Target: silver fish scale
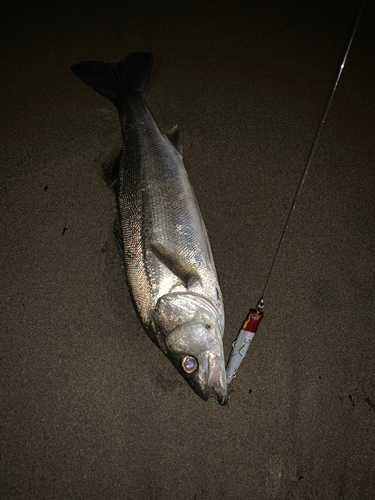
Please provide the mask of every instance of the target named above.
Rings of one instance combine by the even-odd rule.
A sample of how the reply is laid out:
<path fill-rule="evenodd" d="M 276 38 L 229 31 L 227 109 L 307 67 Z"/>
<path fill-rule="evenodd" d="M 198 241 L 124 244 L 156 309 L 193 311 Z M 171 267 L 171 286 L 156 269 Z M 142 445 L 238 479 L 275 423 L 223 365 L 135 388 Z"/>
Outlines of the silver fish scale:
<path fill-rule="evenodd" d="M 119 203 L 121 216 L 128 284 L 140 318 L 151 339 L 156 340 L 152 315 L 159 297 L 169 293 L 189 290 L 210 299 L 217 310 L 224 331 L 224 314 L 221 293 L 206 231 L 195 196 L 182 161 L 182 157 L 168 139 L 159 129 L 141 94 L 137 93 L 128 97 L 120 112 L 124 144 L 120 165 Z M 160 245 L 198 273 L 199 278 L 184 284 L 150 249 L 150 244 Z"/>

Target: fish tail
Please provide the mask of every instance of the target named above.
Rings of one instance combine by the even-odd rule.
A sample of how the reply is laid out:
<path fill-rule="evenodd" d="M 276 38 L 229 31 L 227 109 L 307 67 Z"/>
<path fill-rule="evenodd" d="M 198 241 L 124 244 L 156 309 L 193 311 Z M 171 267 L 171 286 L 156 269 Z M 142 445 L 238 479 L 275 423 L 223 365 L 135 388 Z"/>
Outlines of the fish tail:
<path fill-rule="evenodd" d="M 153 65 L 153 53 L 139 51 L 128 54 L 123 60 L 115 63 L 107 63 L 99 61 L 85 61 L 72 65 L 71 68 L 74 74 L 85 83 L 97 92 L 110 100 L 117 106 L 122 96 L 129 93 L 140 92 L 144 95 L 145 94 L 150 81 Z"/>

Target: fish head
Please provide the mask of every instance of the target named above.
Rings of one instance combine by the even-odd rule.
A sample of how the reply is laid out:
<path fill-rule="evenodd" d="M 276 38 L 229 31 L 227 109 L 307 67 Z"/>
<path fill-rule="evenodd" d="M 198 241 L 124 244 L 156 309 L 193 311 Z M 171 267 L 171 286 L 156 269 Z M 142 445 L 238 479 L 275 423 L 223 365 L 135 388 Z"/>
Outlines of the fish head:
<path fill-rule="evenodd" d="M 189 292 L 167 294 L 159 299 L 154 314 L 154 319 L 160 341 L 160 347 L 189 385 L 202 399 L 207 400 L 211 393 L 216 394 L 219 403 L 224 406 L 227 402 L 227 387 L 225 369 L 225 361 L 222 342 L 223 328 L 223 321 L 211 301 L 199 295 Z"/>

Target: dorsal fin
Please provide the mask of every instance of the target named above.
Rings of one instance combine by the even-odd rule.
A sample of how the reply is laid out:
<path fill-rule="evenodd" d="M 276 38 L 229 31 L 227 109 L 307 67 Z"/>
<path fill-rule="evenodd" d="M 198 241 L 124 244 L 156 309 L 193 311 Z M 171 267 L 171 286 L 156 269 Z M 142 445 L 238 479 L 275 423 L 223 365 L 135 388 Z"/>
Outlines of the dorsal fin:
<path fill-rule="evenodd" d="M 165 134 L 166 136 L 179 153 L 182 155 L 182 146 L 180 134 L 177 125 L 175 125 L 169 132 Z"/>

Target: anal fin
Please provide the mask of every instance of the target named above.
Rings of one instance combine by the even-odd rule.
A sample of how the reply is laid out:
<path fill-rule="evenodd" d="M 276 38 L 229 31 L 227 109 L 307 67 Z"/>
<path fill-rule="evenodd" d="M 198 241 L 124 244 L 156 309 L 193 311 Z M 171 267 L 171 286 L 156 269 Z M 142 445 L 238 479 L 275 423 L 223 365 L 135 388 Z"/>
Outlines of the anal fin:
<path fill-rule="evenodd" d="M 123 236 L 121 226 L 119 220 L 119 215 L 117 215 L 114 222 L 113 232 L 116 246 L 119 255 L 122 261 L 123 263 L 124 261 L 124 255 Z"/>

